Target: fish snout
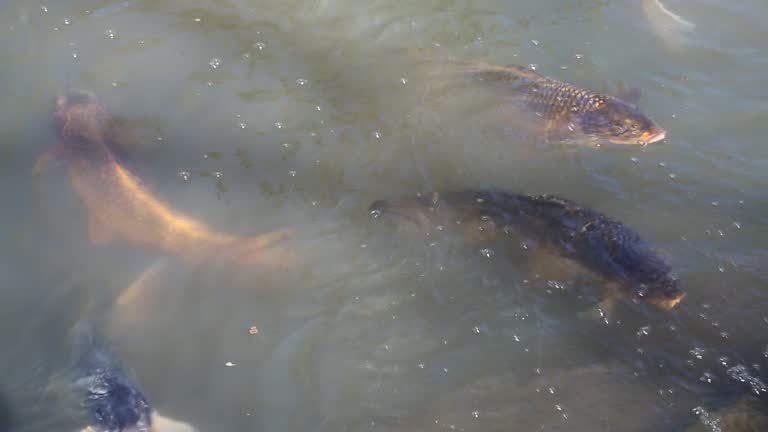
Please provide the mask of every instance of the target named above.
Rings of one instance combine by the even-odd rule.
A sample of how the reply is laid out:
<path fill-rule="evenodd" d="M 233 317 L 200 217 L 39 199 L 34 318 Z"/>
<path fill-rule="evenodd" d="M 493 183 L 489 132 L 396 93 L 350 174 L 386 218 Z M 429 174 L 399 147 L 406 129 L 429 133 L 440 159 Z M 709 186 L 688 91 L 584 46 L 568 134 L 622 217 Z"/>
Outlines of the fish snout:
<path fill-rule="evenodd" d="M 682 301 L 686 296 L 686 292 L 682 292 L 670 297 L 652 298 L 648 301 L 655 306 L 663 310 L 670 311 L 676 308 Z"/>
<path fill-rule="evenodd" d="M 639 144 L 644 145 L 652 144 L 664 140 L 666 137 L 666 130 L 656 127 L 652 128 L 652 129 L 642 133 L 638 139 Z"/>

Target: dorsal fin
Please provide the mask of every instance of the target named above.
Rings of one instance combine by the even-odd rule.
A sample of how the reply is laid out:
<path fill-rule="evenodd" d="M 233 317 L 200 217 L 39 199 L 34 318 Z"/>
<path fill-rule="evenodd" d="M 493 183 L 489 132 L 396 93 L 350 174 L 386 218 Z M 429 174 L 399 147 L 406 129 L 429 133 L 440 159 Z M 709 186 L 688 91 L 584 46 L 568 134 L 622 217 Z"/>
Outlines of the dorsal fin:
<path fill-rule="evenodd" d="M 501 69 L 506 69 L 510 74 L 514 74 L 522 78 L 534 81 L 546 78 L 541 75 L 533 70 L 529 68 L 511 64 L 509 64 L 502 67 Z"/>

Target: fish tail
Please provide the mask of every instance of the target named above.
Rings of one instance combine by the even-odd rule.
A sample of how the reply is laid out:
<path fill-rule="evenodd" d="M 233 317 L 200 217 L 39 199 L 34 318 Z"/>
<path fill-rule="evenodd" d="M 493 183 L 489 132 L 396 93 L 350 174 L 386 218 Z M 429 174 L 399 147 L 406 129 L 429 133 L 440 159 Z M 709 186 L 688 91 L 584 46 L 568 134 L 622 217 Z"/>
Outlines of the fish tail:
<path fill-rule="evenodd" d="M 284 269 L 292 267 L 298 260 L 296 252 L 292 250 L 282 243 L 292 235 L 293 231 L 290 229 L 280 229 L 257 236 L 241 239 L 228 248 L 228 253 L 232 256 L 235 263 L 245 266 L 263 266 L 272 269 Z"/>
<path fill-rule="evenodd" d="M 668 16 L 679 24 L 685 27 L 690 28 L 695 28 L 696 24 L 692 22 L 688 21 L 666 8 L 664 4 L 659 0 L 654 0 L 659 9 Z"/>

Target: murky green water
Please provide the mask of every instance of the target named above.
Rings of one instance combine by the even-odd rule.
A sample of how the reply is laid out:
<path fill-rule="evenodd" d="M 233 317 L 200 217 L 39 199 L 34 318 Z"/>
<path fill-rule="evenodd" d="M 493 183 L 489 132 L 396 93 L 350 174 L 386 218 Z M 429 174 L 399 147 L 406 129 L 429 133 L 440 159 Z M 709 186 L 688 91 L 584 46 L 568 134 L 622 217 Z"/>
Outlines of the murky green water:
<path fill-rule="evenodd" d="M 134 370 L 155 410 L 205 431 L 265 431 L 564 430 L 679 431 L 700 423 L 697 406 L 717 417 L 717 411 L 747 396 L 751 409 L 765 408 L 765 387 L 733 378 L 740 369 L 765 382 L 768 352 L 768 222 L 766 126 L 768 119 L 767 5 L 762 1 L 668 0 L 667 7 L 697 26 L 681 32 L 656 13 L 647 18 L 639 1 L 343 1 L 150 0 L 33 2 L 8 0 L 0 8 L 0 113 L 2 213 L 0 396 L 0 429 L 21 432 L 71 430 L 78 424 L 67 408 L 73 401 L 60 377 L 66 373 L 70 328 L 94 302 L 107 314 L 106 333 L 124 363 Z M 589 283 L 560 285 L 500 252 L 487 259 L 478 249 L 439 239 L 393 235 L 391 225 L 370 219 L 366 208 L 375 199 L 433 190 L 490 188 L 566 196 L 633 226 L 667 256 L 688 295 L 679 309 L 667 314 L 629 303 L 621 305 L 610 325 L 582 317 L 600 291 Z M 112 301 L 162 255 L 121 245 L 95 246 L 88 241 L 85 210 L 62 167 L 35 178 L 30 171 L 37 157 L 57 141 L 51 126 L 52 98 L 60 91 L 78 88 L 95 91 L 109 111 L 134 132 L 140 145 L 124 150 L 126 164 L 169 204 L 226 231 L 247 235 L 290 225 L 298 230 L 290 243 L 303 257 L 290 271 L 227 270 L 166 259 L 143 296 L 128 307 L 112 307 Z M 435 55 L 534 66 L 544 74 L 606 92 L 621 82 L 643 89 L 641 107 L 669 132 L 665 143 L 644 148 L 531 145 L 510 130 L 482 94 L 440 86 L 417 72 L 413 48 L 426 48 Z"/>

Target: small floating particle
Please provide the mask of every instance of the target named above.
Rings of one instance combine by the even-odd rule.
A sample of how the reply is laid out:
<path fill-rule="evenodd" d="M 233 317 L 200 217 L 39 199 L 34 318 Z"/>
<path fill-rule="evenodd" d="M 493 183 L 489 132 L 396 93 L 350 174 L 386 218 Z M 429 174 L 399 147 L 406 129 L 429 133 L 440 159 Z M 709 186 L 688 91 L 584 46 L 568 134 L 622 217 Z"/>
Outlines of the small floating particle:
<path fill-rule="evenodd" d="M 259 329 L 255 326 L 251 326 L 248 331 L 250 335 L 256 335 L 259 333 Z"/>
<path fill-rule="evenodd" d="M 229 361 L 224 364 L 227 367 L 232 367 L 236 366 L 236 364 L 232 362 Z"/>

